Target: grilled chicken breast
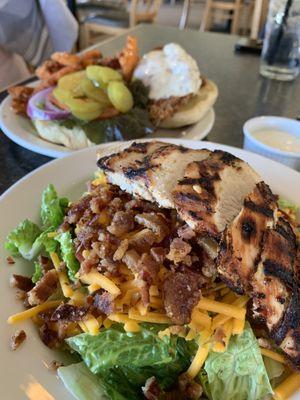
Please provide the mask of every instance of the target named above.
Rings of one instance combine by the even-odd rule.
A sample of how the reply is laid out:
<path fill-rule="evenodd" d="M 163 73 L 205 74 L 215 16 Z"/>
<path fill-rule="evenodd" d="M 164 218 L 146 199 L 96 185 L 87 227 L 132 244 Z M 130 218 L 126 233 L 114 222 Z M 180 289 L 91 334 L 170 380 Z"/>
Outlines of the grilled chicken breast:
<path fill-rule="evenodd" d="M 179 234 L 183 241 L 186 235 L 193 238 L 209 258 L 207 277 L 212 276 L 216 265 L 220 277 L 230 288 L 240 294 L 246 293 L 252 298 L 253 310 L 253 317 L 264 323 L 269 335 L 285 353 L 295 366 L 300 369 L 300 317 L 299 250 L 294 232 L 286 217 L 278 211 L 277 198 L 247 163 L 224 151 L 192 150 L 171 144 L 158 142 L 134 143 L 125 149 L 121 148 L 114 152 L 106 149 L 110 155 L 100 156 L 97 164 L 104 172 L 110 182 L 119 186 L 122 190 L 158 204 L 161 208 L 175 208 L 179 216 L 186 224 Z M 214 268 L 211 268 L 211 260 L 215 260 Z"/>
<path fill-rule="evenodd" d="M 183 177 L 184 170 L 189 163 L 196 160 L 199 161 L 208 157 L 211 152 L 207 150 L 194 150 L 171 144 L 160 142 L 146 142 L 142 143 L 134 143 L 123 151 L 105 157 L 99 158 L 97 163 L 100 169 L 104 171 L 110 183 L 116 184 L 123 190 L 127 192 L 141 197 L 147 200 L 157 202 L 161 207 L 170 208 L 174 208 L 174 204 L 171 193 L 177 181 Z"/>
<path fill-rule="evenodd" d="M 231 288 L 238 293 L 246 293 L 252 298 L 253 310 L 253 317 L 265 325 L 271 337 L 282 349 L 293 363 L 300 368 L 300 298 L 299 283 L 296 273 L 297 258 L 296 237 L 289 222 L 279 215 L 276 198 L 265 183 L 260 182 L 250 195 L 246 197 L 242 210 L 229 227 L 224 232 L 217 261 L 219 275 L 227 284 Z"/>
<path fill-rule="evenodd" d="M 228 228 L 224 231 L 220 246 L 220 250 L 217 261 L 219 273 L 228 286 L 240 294 L 242 294 L 249 289 L 249 278 L 253 275 L 256 262 L 260 252 L 260 245 L 266 228 L 272 228 L 274 224 L 274 214 L 277 208 L 276 198 L 265 183 L 261 182 L 255 186 L 253 191 L 245 198 L 243 208 Z"/>
<path fill-rule="evenodd" d="M 181 218 L 187 222 L 196 232 L 218 238 L 228 223 L 238 214 L 242 207 L 245 196 L 249 194 L 260 179 L 258 175 L 248 164 L 229 153 L 217 150 L 204 160 L 193 162 L 187 165 L 184 174 L 184 178 L 179 181 L 172 193 L 176 209 Z"/>

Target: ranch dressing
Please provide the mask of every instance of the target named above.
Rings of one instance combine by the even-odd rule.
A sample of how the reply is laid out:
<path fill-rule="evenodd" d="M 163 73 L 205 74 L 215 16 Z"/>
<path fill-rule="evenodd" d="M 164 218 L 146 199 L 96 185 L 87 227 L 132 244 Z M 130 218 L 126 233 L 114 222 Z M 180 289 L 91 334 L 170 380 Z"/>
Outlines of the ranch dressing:
<path fill-rule="evenodd" d="M 181 97 L 190 94 L 197 94 L 201 84 L 200 73 L 196 61 L 178 44 L 171 43 L 164 46 L 162 50 L 154 50 L 144 55 L 136 68 L 134 72 L 134 78 L 141 80 L 150 90 L 149 97 L 154 100 L 165 99 L 172 96 Z"/>
<path fill-rule="evenodd" d="M 269 129 L 258 131 L 252 133 L 252 136 L 264 144 L 277 149 L 288 152 L 300 152 L 300 137 L 295 136 L 287 132 L 279 130 Z"/>

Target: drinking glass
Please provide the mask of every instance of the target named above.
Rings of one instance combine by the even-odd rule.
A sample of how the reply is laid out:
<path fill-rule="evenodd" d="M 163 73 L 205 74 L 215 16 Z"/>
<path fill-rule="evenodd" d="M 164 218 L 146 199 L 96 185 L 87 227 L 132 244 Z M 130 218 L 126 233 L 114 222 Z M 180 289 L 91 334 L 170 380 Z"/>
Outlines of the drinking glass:
<path fill-rule="evenodd" d="M 262 53 L 261 57 L 260 72 L 263 76 L 273 79 L 284 81 L 292 80 L 297 77 L 299 73 L 300 43 L 300 0 L 271 0 L 270 2 Z"/>

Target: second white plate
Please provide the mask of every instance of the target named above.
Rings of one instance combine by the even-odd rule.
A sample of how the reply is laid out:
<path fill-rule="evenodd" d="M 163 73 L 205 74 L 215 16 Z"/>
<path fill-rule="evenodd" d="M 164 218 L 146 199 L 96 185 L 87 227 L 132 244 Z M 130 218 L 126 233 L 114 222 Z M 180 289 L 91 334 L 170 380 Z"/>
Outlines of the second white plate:
<path fill-rule="evenodd" d="M 7 96 L 1 104 L 0 109 L 0 126 L 5 135 L 19 145 L 27 149 L 40 154 L 55 158 L 63 157 L 73 152 L 73 150 L 60 145 L 49 142 L 39 137 L 34 127 L 29 119 L 15 114 L 11 108 L 11 96 Z M 175 129 L 174 130 L 162 129 L 157 130 L 151 137 L 181 138 L 197 140 L 203 139 L 211 130 L 215 120 L 215 114 L 213 109 L 209 109 L 205 116 L 196 124 L 188 127 Z"/>

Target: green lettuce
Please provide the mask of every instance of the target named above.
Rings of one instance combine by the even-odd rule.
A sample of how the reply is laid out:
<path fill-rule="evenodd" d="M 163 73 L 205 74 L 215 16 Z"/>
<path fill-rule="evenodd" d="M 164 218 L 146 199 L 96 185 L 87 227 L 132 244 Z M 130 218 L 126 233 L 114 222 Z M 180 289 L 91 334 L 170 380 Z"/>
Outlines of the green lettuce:
<path fill-rule="evenodd" d="M 69 202 L 67 198 L 58 198 L 57 193 L 53 185 L 49 184 L 43 192 L 42 194 L 41 209 L 40 213 L 43 227 L 45 229 L 52 227 L 55 229 L 62 223 L 65 213 L 66 208 Z"/>
<path fill-rule="evenodd" d="M 112 399 L 140 399 L 142 395 L 141 388 L 149 377 L 155 376 L 163 389 L 169 389 L 177 380 L 178 376 L 188 368 L 197 346 L 192 344 L 177 336 L 165 337 L 161 339 L 157 336 L 158 326 L 143 323 L 141 333 L 126 333 L 121 325 L 116 324 L 109 329 L 105 330 L 94 336 L 84 333 L 66 340 L 69 346 L 80 355 L 91 372 L 101 381 L 100 386 L 105 389 L 105 393 Z"/>
<path fill-rule="evenodd" d="M 213 400 L 225 399 L 228 400 L 259 400 L 273 393 L 267 373 L 257 341 L 248 323 L 242 335 L 233 336 L 230 341 L 226 353 L 210 353 L 205 363 L 205 370 L 207 374 L 210 391 Z"/>
<path fill-rule="evenodd" d="M 283 209 L 287 208 L 293 210 L 291 211 L 296 211 L 298 207 L 294 204 L 288 200 L 283 198 L 279 198 L 278 202 L 279 208 Z"/>
<path fill-rule="evenodd" d="M 32 282 L 35 283 L 42 278 L 42 268 L 39 262 L 35 262 L 34 265 L 34 269 L 35 269 L 31 279 L 32 279 Z"/>
<path fill-rule="evenodd" d="M 5 244 L 5 248 L 14 256 L 21 256 L 26 259 L 31 260 L 36 252 L 36 248 L 40 245 L 36 243 L 36 239 L 38 238 L 41 233 L 40 228 L 34 223 L 27 219 L 22 222 L 14 229 L 10 232 L 8 236 Z"/>
<path fill-rule="evenodd" d="M 78 261 L 76 258 L 75 254 L 75 250 L 71 234 L 69 231 L 58 234 L 59 235 L 55 236 L 55 240 L 59 242 L 61 251 L 62 259 L 65 262 L 69 278 L 73 281 L 75 281 L 75 275 L 78 271 L 80 266 Z"/>
<path fill-rule="evenodd" d="M 265 366 L 269 379 L 271 383 L 272 387 L 276 387 L 284 379 L 286 371 L 286 369 L 283 364 L 279 362 L 268 357 L 263 357 L 263 358 Z"/>
<path fill-rule="evenodd" d="M 164 337 L 162 341 L 155 333 L 145 329 L 138 333 L 128 333 L 113 327 L 101 332 L 96 336 L 85 333 L 72 337 L 66 340 L 69 346 L 81 355 L 86 364 L 93 373 L 98 373 L 104 368 L 111 368 L 115 366 L 121 367 L 129 365 L 135 367 L 157 366 L 171 362 L 176 355 L 176 349 L 170 345 L 170 338 Z"/>
<path fill-rule="evenodd" d="M 82 361 L 83 363 L 73 364 L 66 367 L 60 367 L 58 370 L 58 375 L 69 392 L 78 400 L 125 400 L 129 399 L 134 400 L 138 400 L 141 398 L 141 394 L 139 390 L 136 390 L 130 386 L 121 370 L 115 368 L 96 375 L 91 373 Z"/>

